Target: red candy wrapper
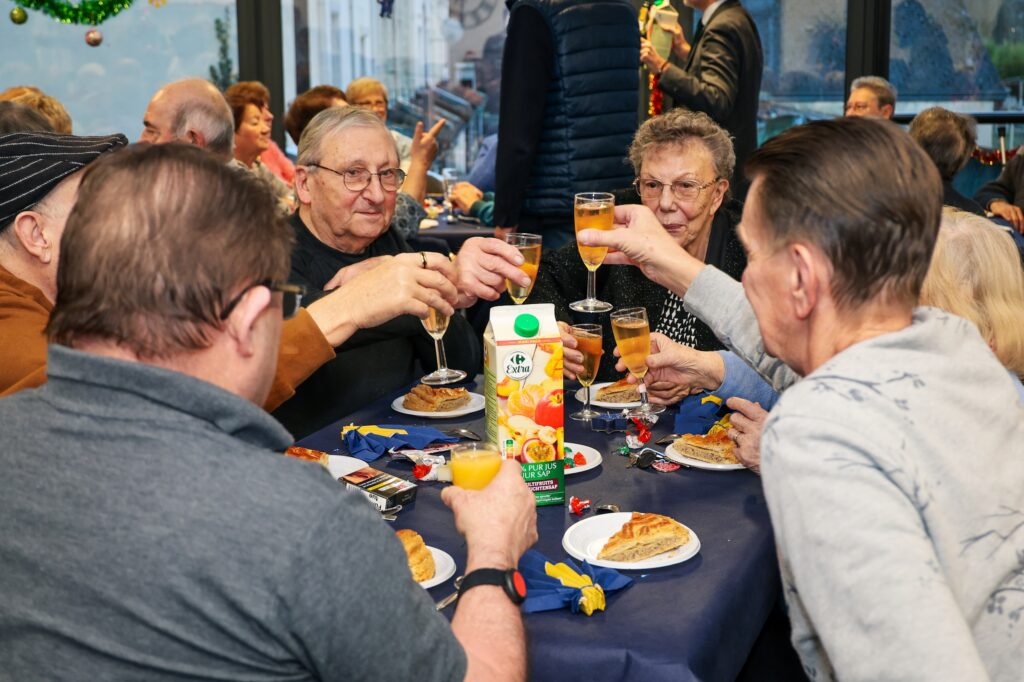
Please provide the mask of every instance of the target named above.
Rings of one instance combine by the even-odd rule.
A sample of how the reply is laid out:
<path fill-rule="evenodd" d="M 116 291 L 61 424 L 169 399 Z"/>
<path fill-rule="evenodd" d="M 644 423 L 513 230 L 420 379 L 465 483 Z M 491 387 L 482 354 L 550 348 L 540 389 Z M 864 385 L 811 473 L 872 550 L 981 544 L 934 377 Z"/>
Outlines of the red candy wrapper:
<path fill-rule="evenodd" d="M 571 496 L 569 502 L 572 513 L 577 515 L 581 515 L 591 507 L 591 500 L 581 500 L 575 496 Z"/>
<path fill-rule="evenodd" d="M 432 469 L 432 465 L 418 464 L 413 467 L 413 474 L 415 478 L 419 480 L 424 478 L 429 475 Z"/>

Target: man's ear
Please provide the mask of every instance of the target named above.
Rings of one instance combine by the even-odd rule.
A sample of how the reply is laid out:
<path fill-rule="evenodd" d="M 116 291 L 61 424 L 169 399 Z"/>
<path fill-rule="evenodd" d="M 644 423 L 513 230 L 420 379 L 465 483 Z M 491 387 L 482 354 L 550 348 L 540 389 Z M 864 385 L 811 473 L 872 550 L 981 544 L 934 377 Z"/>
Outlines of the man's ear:
<path fill-rule="evenodd" d="M 256 339 L 254 329 L 261 316 L 270 307 L 272 294 L 266 286 L 255 286 L 246 291 L 225 322 L 225 330 L 235 344 L 238 351 L 243 357 L 251 357 L 255 352 Z"/>
<path fill-rule="evenodd" d="M 787 255 L 791 268 L 791 276 L 789 286 L 789 297 L 793 308 L 793 312 L 798 319 L 803 320 L 809 317 L 818 303 L 821 293 L 820 287 L 828 282 L 823 277 L 820 260 L 812 249 L 805 244 L 795 243 L 786 247 Z"/>
<path fill-rule="evenodd" d="M 891 119 L 894 113 L 894 109 L 893 105 L 888 104 L 881 106 L 881 111 L 884 117 L 888 119 Z"/>
<path fill-rule="evenodd" d="M 299 203 L 308 205 L 312 203 L 311 191 L 309 186 L 312 176 L 308 168 L 297 164 L 295 168 L 294 186 Z"/>
<path fill-rule="evenodd" d="M 11 228 L 23 249 L 43 264 L 48 264 L 52 262 L 55 255 L 57 245 L 54 241 L 53 237 L 46 228 L 46 218 L 41 214 L 34 211 L 24 211 L 16 216 Z"/>
<path fill-rule="evenodd" d="M 200 131 L 189 129 L 186 133 L 186 141 L 190 144 L 205 149 L 207 146 L 207 141 L 204 134 Z"/>

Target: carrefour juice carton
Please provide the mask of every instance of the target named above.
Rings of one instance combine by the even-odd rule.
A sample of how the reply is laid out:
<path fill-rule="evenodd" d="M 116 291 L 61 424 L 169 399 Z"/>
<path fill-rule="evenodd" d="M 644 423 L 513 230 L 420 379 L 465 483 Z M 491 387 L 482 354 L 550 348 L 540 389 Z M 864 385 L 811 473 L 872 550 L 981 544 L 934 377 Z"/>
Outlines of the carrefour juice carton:
<path fill-rule="evenodd" d="M 552 304 L 495 307 L 490 312 L 490 322 L 484 334 L 484 360 L 487 436 L 489 441 L 496 443 L 504 458 L 520 461 L 524 479 L 535 495 L 537 506 L 563 504 L 565 500 L 563 449 L 564 435 L 563 350 Z"/>

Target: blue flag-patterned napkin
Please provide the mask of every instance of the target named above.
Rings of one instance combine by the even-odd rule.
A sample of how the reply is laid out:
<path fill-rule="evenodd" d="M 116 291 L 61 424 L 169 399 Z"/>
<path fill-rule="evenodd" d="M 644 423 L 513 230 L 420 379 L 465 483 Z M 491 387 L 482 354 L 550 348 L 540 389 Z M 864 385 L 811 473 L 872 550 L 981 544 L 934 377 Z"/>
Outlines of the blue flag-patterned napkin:
<path fill-rule="evenodd" d="M 685 399 L 680 403 L 679 412 L 676 417 L 674 427 L 674 433 L 681 434 L 705 434 L 720 418 L 727 411 L 721 398 L 714 395 L 698 394 Z"/>
<path fill-rule="evenodd" d="M 350 455 L 365 461 L 370 462 L 382 456 L 390 449 L 404 447 L 420 449 L 435 443 L 456 443 L 460 439 L 445 434 L 435 428 L 400 425 L 379 426 L 375 425 L 360 426 L 350 425 L 343 428 L 341 434 Z"/>
<path fill-rule="evenodd" d="M 527 597 L 521 608 L 527 613 L 568 608 L 574 613 L 582 612 L 589 616 L 595 611 L 605 609 L 605 594 L 628 587 L 633 582 L 631 578 L 612 569 L 594 567 L 584 560 L 581 569 L 571 559 L 555 564 L 537 550 L 528 550 L 519 561 L 519 570 L 527 583 Z"/>

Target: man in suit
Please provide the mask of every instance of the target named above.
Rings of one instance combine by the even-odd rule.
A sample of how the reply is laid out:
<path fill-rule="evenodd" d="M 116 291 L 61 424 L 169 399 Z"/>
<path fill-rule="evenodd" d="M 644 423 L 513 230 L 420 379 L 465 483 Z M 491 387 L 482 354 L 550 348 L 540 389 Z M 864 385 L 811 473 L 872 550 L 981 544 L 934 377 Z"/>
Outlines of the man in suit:
<path fill-rule="evenodd" d="M 752 18 L 737 0 L 683 0 L 686 5 L 703 13 L 692 43 L 687 43 L 680 29 L 675 38 L 671 57 L 667 59 L 658 54 L 647 40 L 642 40 L 640 59 L 658 78 L 658 86 L 667 97 L 665 106 L 681 106 L 707 113 L 734 137 L 737 164 L 731 184 L 741 199 L 745 195 L 747 184 L 742 171 L 743 164 L 757 147 L 757 116 L 760 86 L 763 68 L 763 52 L 758 31 Z"/>

